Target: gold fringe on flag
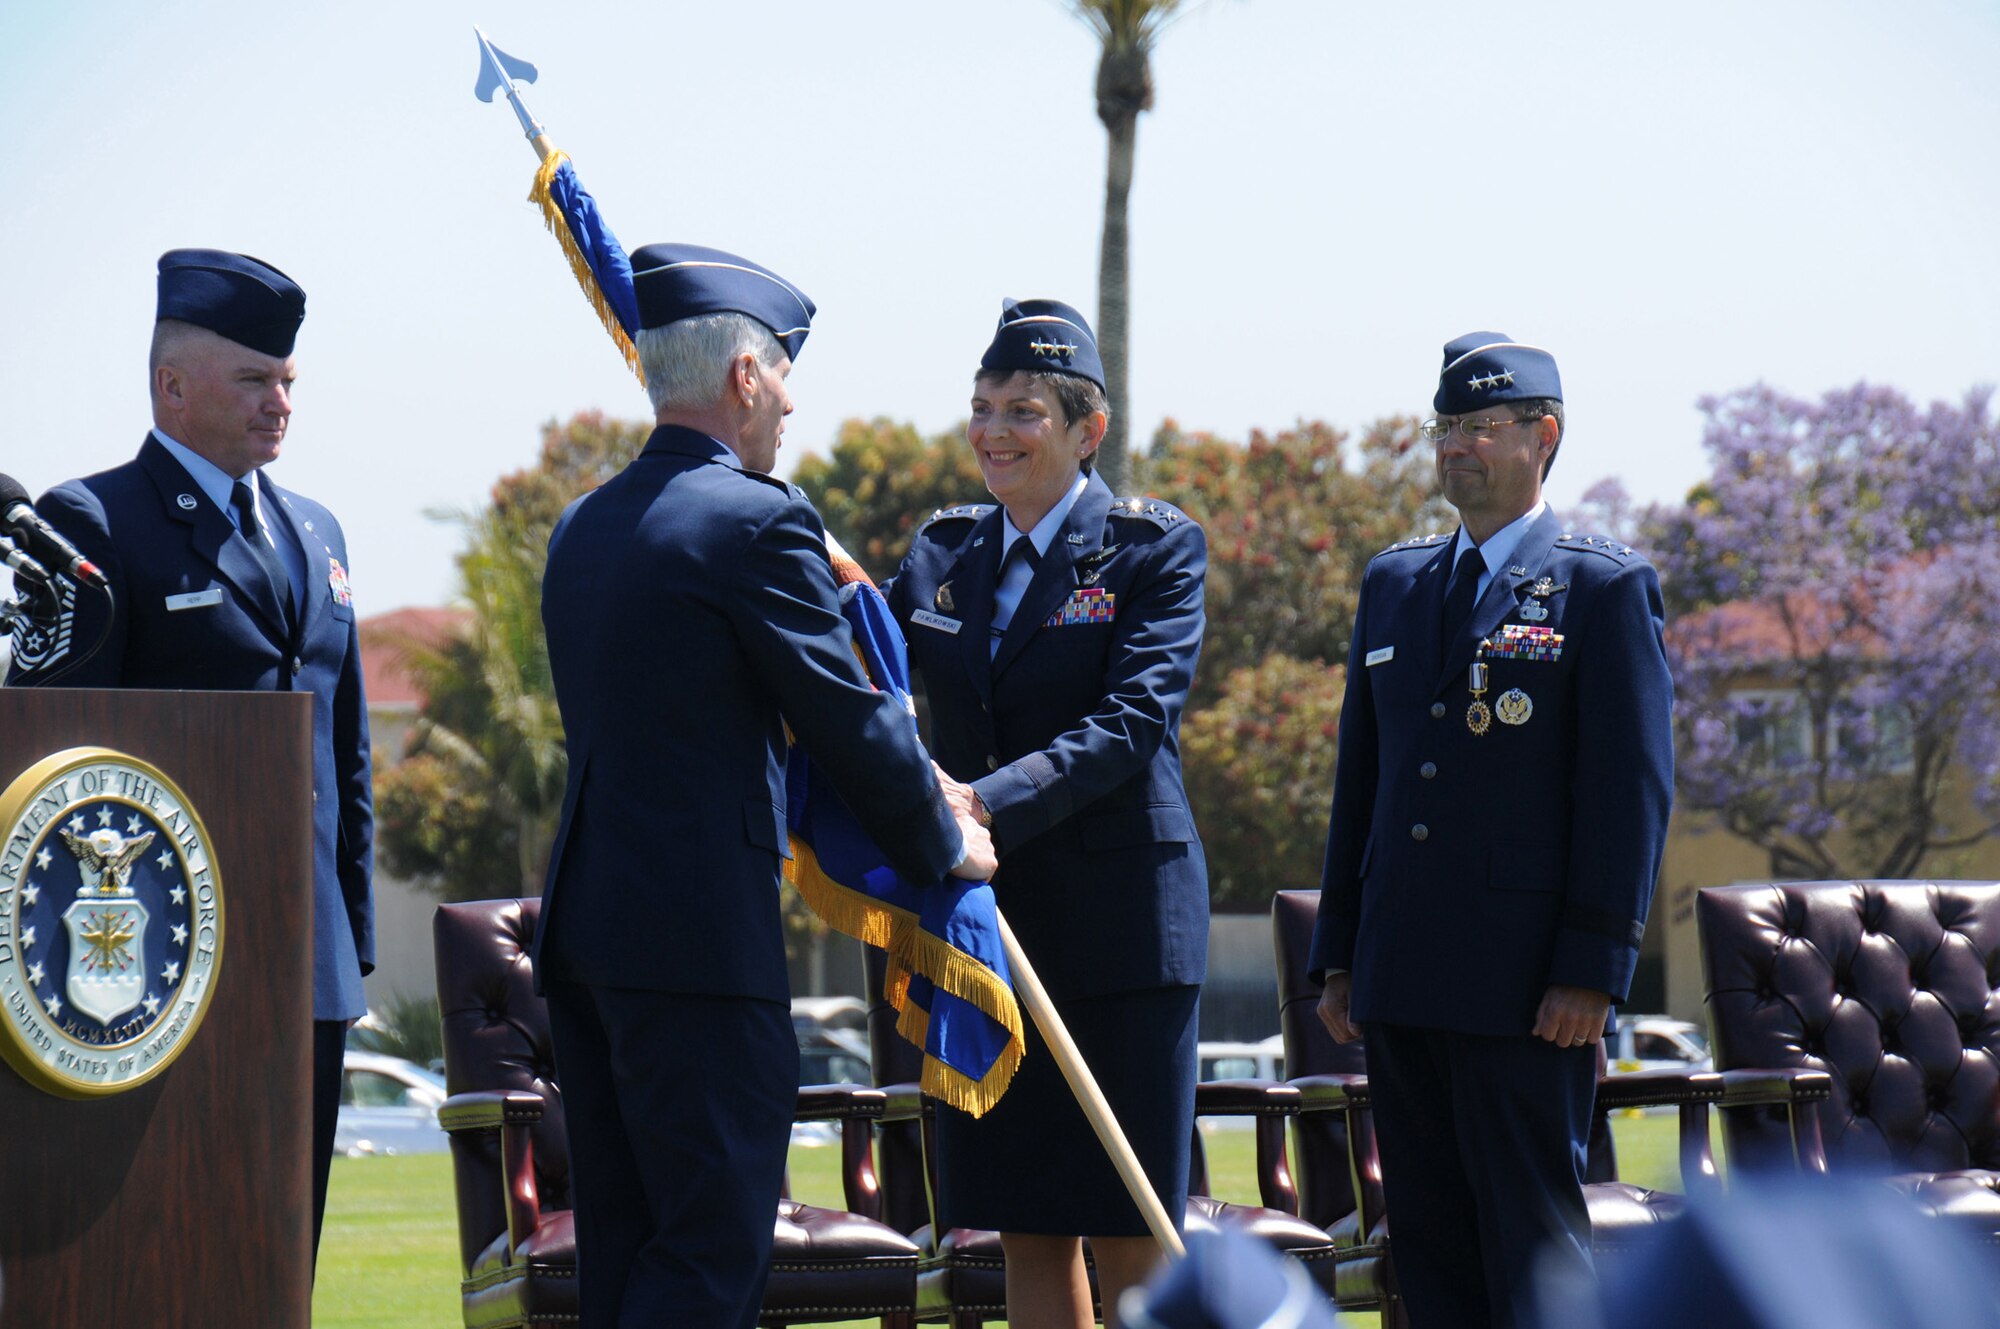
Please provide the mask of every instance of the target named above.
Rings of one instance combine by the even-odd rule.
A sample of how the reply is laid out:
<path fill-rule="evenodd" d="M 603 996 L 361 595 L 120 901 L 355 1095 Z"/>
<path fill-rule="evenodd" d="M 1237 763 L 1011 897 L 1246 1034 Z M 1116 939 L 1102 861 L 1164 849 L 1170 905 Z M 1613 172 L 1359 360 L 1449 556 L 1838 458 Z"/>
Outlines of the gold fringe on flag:
<path fill-rule="evenodd" d="M 792 836 L 793 859 L 784 862 L 783 873 L 818 916 L 834 930 L 884 950 L 890 958 L 884 994 L 898 1012 L 897 1032 L 921 1049 L 925 1047 L 929 1015 L 908 998 L 910 974 L 924 974 L 937 989 L 972 1004 L 1007 1030 L 1010 1039 L 991 1068 L 977 1080 L 926 1053 L 919 1085 L 924 1093 L 978 1118 L 999 1101 L 1025 1053 L 1024 1031 L 1014 993 L 985 966 L 919 925 L 916 916 L 834 881 L 823 869 L 811 847 Z"/>
<path fill-rule="evenodd" d="M 574 276 L 607 332 L 618 346 L 629 368 L 644 383 L 644 375 L 635 346 L 611 308 L 552 193 L 552 180 L 561 163 L 570 159 L 558 149 L 543 157 L 528 200 L 539 205 L 546 227 L 557 237 Z"/>

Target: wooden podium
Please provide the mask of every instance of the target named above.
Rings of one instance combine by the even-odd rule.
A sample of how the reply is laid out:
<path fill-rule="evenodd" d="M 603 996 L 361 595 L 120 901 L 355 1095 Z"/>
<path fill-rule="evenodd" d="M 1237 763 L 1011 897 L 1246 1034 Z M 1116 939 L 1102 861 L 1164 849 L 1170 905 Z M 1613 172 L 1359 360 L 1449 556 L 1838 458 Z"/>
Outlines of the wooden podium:
<path fill-rule="evenodd" d="M 205 1014 L 164 1070 L 126 1090 L 81 1098 L 58 1096 L 0 1062 L 0 1329 L 201 1324 L 307 1326 L 311 1315 L 310 1077 L 312 1014 L 312 713 L 306 694 L 0 689 L 0 790 L 42 759 L 71 748 L 104 747 L 159 768 L 198 811 L 222 891 L 224 931 Z"/>

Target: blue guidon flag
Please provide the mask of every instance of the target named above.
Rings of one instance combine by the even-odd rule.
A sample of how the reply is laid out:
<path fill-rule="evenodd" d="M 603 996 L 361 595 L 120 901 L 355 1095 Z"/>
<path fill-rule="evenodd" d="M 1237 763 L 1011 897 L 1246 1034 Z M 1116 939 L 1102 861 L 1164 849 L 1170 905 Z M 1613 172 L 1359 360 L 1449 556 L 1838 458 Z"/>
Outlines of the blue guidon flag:
<path fill-rule="evenodd" d="M 1024 1053 L 1023 1027 L 1000 936 L 996 901 L 991 886 L 950 877 L 918 883 L 903 878 L 863 831 L 807 753 L 794 744 L 787 765 L 787 812 L 793 858 L 784 865 L 786 877 L 827 925 L 888 952 L 886 993 L 899 1012 L 898 1032 L 925 1052 L 920 1084 L 924 1092 L 977 1117 L 993 1106 L 1004 1092 Z M 860 566 L 828 535 L 829 553 L 858 656 L 875 687 L 891 693 L 914 718 L 904 639 L 883 598 Z"/>
<path fill-rule="evenodd" d="M 546 226 L 557 237 L 574 275 L 604 327 L 619 348 L 629 368 L 644 381 L 633 337 L 638 326 L 638 307 L 628 255 L 603 218 L 594 199 L 582 185 L 568 156 L 558 150 L 543 158 L 528 199 L 539 206 Z"/>

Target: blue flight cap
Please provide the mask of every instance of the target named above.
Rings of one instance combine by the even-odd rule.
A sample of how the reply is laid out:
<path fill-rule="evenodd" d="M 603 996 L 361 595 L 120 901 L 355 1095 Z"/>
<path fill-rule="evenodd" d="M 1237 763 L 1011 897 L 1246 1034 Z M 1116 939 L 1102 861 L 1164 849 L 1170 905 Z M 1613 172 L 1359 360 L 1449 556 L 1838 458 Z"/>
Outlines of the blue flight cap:
<path fill-rule="evenodd" d="M 1093 332 L 1081 312 L 1059 301 L 1043 299 L 1018 300 L 1005 298 L 996 334 L 981 360 L 982 370 L 1072 373 L 1090 380 L 1103 389 L 1105 377 Z"/>
<path fill-rule="evenodd" d="M 1555 358 L 1545 350 L 1513 341 L 1501 333 L 1470 333 L 1448 342 L 1432 409 L 1443 415 L 1466 415 L 1500 403 L 1539 399 L 1563 399 Z"/>
<path fill-rule="evenodd" d="M 1290 1329 L 1332 1329 L 1337 1321 L 1326 1298 L 1297 1262 L 1283 1257 L 1261 1241 L 1227 1228 L 1188 1231 L 1186 1238 L 1187 1256 L 1162 1270 L 1146 1288 L 1129 1290 L 1119 1304 L 1126 1324 L 1136 1329 L 1265 1329 L 1269 1326 L 1286 1326 Z"/>
<path fill-rule="evenodd" d="M 209 249 L 175 249 L 159 258 L 156 320 L 172 319 L 194 324 L 266 355 L 282 358 L 292 355 L 297 332 L 304 316 L 305 292 L 279 269 L 250 256 Z"/>
<path fill-rule="evenodd" d="M 689 244 L 652 244 L 631 252 L 630 260 L 641 329 L 650 329 L 704 314 L 732 312 L 750 316 L 770 330 L 796 362 L 816 311 L 813 302 L 802 292 L 771 271 L 751 261 L 726 252 Z"/>

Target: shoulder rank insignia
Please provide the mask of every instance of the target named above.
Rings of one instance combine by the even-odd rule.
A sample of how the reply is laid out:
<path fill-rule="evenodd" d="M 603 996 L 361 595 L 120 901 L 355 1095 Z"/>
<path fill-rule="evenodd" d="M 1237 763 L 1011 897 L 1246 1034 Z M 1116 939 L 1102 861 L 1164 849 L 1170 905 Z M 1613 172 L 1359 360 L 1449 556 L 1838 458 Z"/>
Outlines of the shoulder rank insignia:
<path fill-rule="evenodd" d="M 1115 500 L 1108 511 L 1108 515 L 1114 517 L 1138 517 L 1150 520 L 1162 529 L 1169 529 L 1186 516 L 1172 505 L 1161 501 L 1139 497 L 1130 497 Z"/>
<path fill-rule="evenodd" d="M 1397 542 L 1379 551 L 1378 555 L 1410 549 L 1423 548 L 1433 548 L 1438 544 L 1451 538 L 1452 534 L 1442 533 L 1433 533 L 1422 536 L 1414 536 Z"/>
<path fill-rule="evenodd" d="M 1606 536 L 1580 535 L 1565 530 L 1558 538 L 1557 543 L 1564 547 L 1574 549 L 1587 549 L 1623 564 L 1638 555 L 1636 550 L 1624 543 Z"/>
<path fill-rule="evenodd" d="M 927 526 L 940 521 L 957 519 L 976 520 L 994 509 L 994 505 L 974 503 L 935 510 L 923 525 Z"/>

